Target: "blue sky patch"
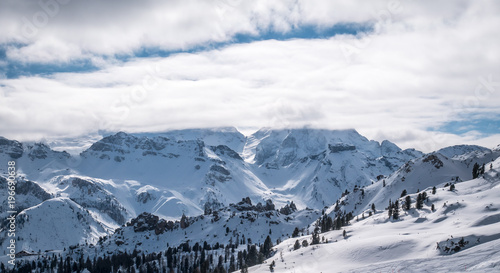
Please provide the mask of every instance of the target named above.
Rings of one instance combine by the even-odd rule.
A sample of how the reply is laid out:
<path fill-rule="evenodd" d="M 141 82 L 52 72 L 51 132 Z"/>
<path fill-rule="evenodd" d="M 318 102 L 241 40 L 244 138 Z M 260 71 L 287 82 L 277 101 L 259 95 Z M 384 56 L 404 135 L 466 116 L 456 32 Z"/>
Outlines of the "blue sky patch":
<path fill-rule="evenodd" d="M 471 131 L 475 131 L 479 132 L 485 136 L 493 135 L 500 133 L 500 116 L 496 116 L 492 119 L 476 119 L 472 120 L 452 121 L 445 124 L 432 131 L 437 131 L 449 133 L 453 134 L 462 135 L 466 133 Z"/>
<path fill-rule="evenodd" d="M 226 47 L 235 44 L 248 43 L 267 40 L 277 40 L 281 41 L 293 39 L 327 39 L 337 35 L 356 35 L 360 33 L 369 32 L 373 29 L 371 25 L 367 24 L 340 24 L 330 27 L 322 27 L 306 25 L 293 29 L 287 32 L 279 32 L 272 30 L 262 30 L 259 35 L 243 34 L 236 34 L 230 41 L 217 43 L 207 43 L 186 49 L 172 50 L 165 50 L 158 48 L 148 48 L 144 47 L 136 51 L 132 54 L 117 55 L 113 56 L 100 56 L 103 58 L 114 58 L 119 61 L 126 62 L 135 58 L 139 58 L 160 57 L 164 58 L 174 54 L 183 53 L 193 53 Z M 75 73 L 84 72 L 91 72 L 99 70 L 90 60 L 86 59 L 75 60 L 68 63 L 54 63 L 50 64 L 36 63 L 23 63 L 9 60 L 6 55 L 6 49 L 8 46 L 21 47 L 26 46 L 19 44 L 0 45 L 0 60 L 7 61 L 6 71 L 5 76 L 10 79 L 26 76 L 50 76 L 51 74 L 69 72 Z"/>

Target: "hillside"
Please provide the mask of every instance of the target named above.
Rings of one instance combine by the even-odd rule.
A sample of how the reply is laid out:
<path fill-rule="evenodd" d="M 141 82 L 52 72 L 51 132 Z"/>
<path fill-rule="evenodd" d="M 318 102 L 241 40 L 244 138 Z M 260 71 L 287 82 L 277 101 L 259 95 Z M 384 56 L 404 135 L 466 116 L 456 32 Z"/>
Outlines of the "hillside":
<path fill-rule="evenodd" d="M 78 156 L 56 151 L 42 143 L 22 143 L 2 138 L 0 142 L 0 159 L 17 161 L 18 250 L 35 255 L 25 259 L 31 260 L 41 251 L 41 259 L 49 259 L 52 254 L 60 254 L 70 259 L 88 258 L 91 265 L 98 257 L 134 254 L 123 258 L 128 264 L 147 259 L 145 266 L 178 268 L 183 271 L 201 266 L 207 270 L 237 269 L 265 262 L 249 269 L 253 272 L 268 272 L 271 261 L 275 261 L 275 272 L 331 272 L 387 270 L 398 268 L 408 271 L 423 261 L 429 261 L 429 268 L 443 266 L 437 262 L 445 258 L 451 262 L 474 250 L 478 251 L 478 259 L 473 254 L 466 264 L 477 271 L 488 270 L 495 266 L 497 261 L 479 263 L 480 257 L 494 254 L 500 235 L 494 228 L 500 218 L 497 211 L 496 198 L 499 193 L 500 150 L 468 145 L 452 146 L 427 154 L 411 149 L 403 150 L 388 141 L 378 142 L 366 139 L 354 130 L 333 131 L 309 129 L 278 130 L 264 129 L 245 137 L 234 128 L 185 130 L 154 134 L 129 134 L 122 132 L 107 136 L 93 144 Z M 5 220 L 0 228 L 2 238 L 7 238 Z M 183 261 L 182 266 L 165 258 L 168 250 L 168 257 Z M 312 237 L 318 233 L 316 244 L 311 247 Z M 1 177 L 0 188 L 5 186 L 5 178 Z M 452 271 L 459 270 L 459 264 L 454 263 Z M 200 260 L 202 253 L 212 258 Z M 1 243 L 5 253 L 7 240 Z M 473 168 L 479 177 L 473 179 Z M 405 209 L 409 199 L 411 209 Z M 116 266 L 124 266 L 115 259 Z M 0 167 L 0 172 L 5 173 L 5 167 Z M 6 210 L 7 202 L 0 204 Z"/>
<path fill-rule="evenodd" d="M 469 175 L 458 173 L 457 163 L 436 152 L 411 163 L 412 171 L 406 172 L 404 167 L 386 180 L 387 186 L 373 185 L 365 188 L 365 201 L 359 202 L 351 224 L 343 228 L 347 233 L 344 239 L 342 230 L 329 231 L 319 235 L 329 242 L 293 250 L 295 241 L 311 240 L 311 236 L 307 236 L 286 240 L 276 247 L 277 254 L 263 265 L 250 268 L 248 272 L 269 272 L 269 264 L 275 260 L 275 272 L 420 272 L 424 271 L 443 272 L 497 272 L 500 261 L 500 234 L 498 227 L 500 220 L 498 197 L 500 193 L 500 159 L 496 159 L 480 178 L 470 180 Z M 411 205 L 409 210 L 403 209 L 406 197 L 399 199 L 399 219 L 389 218 L 387 208 L 390 198 L 393 202 L 398 198 L 402 187 L 408 189 Z M 426 192 L 428 199 L 424 199 L 421 210 L 415 208 L 418 195 L 415 191 L 415 187 L 420 187 L 420 193 Z M 353 208 L 351 200 L 358 198 L 359 189 L 356 194 L 352 193 L 343 198 L 343 201 L 350 200 L 350 204 L 341 206 L 340 210 Z M 462 175 L 465 181 L 450 180 L 450 174 Z M 365 204 L 375 203 L 376 210 L 370 214 L 371 209 L 365 208 Z M 417 184 L 424 173 L 430 174 L 424 183 Z M 437 159 L 431 165 L 426 159 L 434 155 Z M 400 180 L 402 172 L 408 178 L 404 181 Z M 453 183 L 456 187 L 450 191 L 449 183 Z M 432 186 L 436 186 L 436 193 L 432 193 Z M 440 160 L 445 160 L 441 166 Z"/>

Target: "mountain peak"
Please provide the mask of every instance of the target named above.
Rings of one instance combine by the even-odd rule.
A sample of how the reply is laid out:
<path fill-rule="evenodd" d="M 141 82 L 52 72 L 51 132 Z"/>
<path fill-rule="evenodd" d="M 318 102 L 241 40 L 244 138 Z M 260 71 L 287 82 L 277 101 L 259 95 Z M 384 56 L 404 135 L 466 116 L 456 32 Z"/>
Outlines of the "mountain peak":
<path fill-rule="evenodd" d="M 481 146 L 475 145 L 453 145 L 455 146 L 451 146 L 443 148 L 437 151 L 439 153 L 447 157 L 452 158 L 458 156 L 463 156 L 472 153 L 478 153 L 491 152 L 491 150 L 487 148 Z"/>
<path fill-rule="evenodd" d="M 4 153 L 8 155 L 13 159 L 17 159 L 21 157 L 23 154 L 23 145 L 19 142 L 14 140 L 10 140 L 6 138 L 0 136 L 0 153 Z"/>

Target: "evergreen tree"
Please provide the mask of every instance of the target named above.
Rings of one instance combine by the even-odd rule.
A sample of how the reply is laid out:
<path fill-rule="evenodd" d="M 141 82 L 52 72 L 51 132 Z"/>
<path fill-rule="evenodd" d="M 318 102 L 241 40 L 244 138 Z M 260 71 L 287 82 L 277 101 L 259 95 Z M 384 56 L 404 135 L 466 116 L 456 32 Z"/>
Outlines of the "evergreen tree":
<path fill-rule="evenodd" d="M 233 272 L 236 271 L 235 260 L 235 259 L 234 255 L 231 255 L 229 266 L 229 272 Z"/>
<path fill-rule="evenodd" d="M 294 246 L 294 250 L 296 250 L 300 249 L 300 244 L 298 240 L 296 240 Z"/>
<path fill-rule="evenodd" d="M 257 264 L 258 258 L 258 252 L 256 246 L 257 245 L 251 245 L 247 256 L 246 263 L 248 266 L 252 266 Z"/>
<path fill-rule="evenodd" d="M 343 237 L 346 238 L 347 234 L 346 235 L 346 231 L 344 228 L 343 233 Z"/>
<path fill-rule="evenodd" d="M 455 185 L 453 184 L 451 184 L 449 189 L 450 191 L 454 191 L 455 189 Z"/>
<path fill-rule="evenodd" d="M 270 256 L 273 245 L 272 241 L 270 237 L 271 236 L 267 236 L 263 246 L 260 249 L 260 251 L 266 258 Z"/>
<path fill-rule="evenodd" d="M 392 215 L 393 205 L 390 199 L 389 199 L 388 214 L 389 219 Z"/>
<path fill-rule="evenodd" d="M 435 207 L 433 203 L 431 206 L 431 211 L 435 211 Z"/>
<path fill-rule="evenodd" d="M 299 227 L 295 227 L 295 228 L 292 234 L 292 238 L 294 238 L 298 237 L 300 232 L 298 228 Z"/>
<path fill-rule="evenodd" d="M 371 208 L 373 212 L 376 212 L 375 205 L 373 202 Z"/>
<path fill-rule="evenodd" d="M 311 245 L 319 244 L 320 242 L 319 230 L 320 230 L 318 226 L 316 226 L 313 232 L 312 236 L 312 240 Z"/>
<path fill-rule="evenodd" d="M 269 267 L 271 272 L 274 272 L 275 262 L 276 261 L 272 261 L 272 262 Z"/>
<path fill-rule="evenodd" d="M 417 195 L 416 204 L 416 209 L 422 209 L 422 205 L 423 201 L 422 195 L 420 193 Z"/>
<path fill-rule="evenodd" d="M 480 173 L 479 168 L 480 168 L 479 164 L 476 163 L 478 162 L 476 162 L 473 167 L 472 174 L 473 179 L 477 178 L 478 177 Z"/>
<path fill-rule="evenodd" d="M 399 220 L 399 202 L 400 201 L 396 200 L 393 207 L 393 211 L 392 215 L 393 219 L 397 220 L 398 218 Z"/>
<path fill-rule="evenodd" d="M 403 197 L 407 195 L 407 192 L 405 188 L 402 192 L 400 197 Z"/>
<path fill-rule="evenodd" d="M 434 186 L 432 190 L 432 193 L 433 195 L 436 194 L 436 187 Z"/>
<path fill-rule="evenodd" d="M 411 198 L 408 194 L 405 199 L 404 209 L 407 210 L 409 210 L 411 207 Z M 417 198 L 417 203 L 418 201 L 418 196 Z M 420 194 L 419 195 L 420 197 Z"/>

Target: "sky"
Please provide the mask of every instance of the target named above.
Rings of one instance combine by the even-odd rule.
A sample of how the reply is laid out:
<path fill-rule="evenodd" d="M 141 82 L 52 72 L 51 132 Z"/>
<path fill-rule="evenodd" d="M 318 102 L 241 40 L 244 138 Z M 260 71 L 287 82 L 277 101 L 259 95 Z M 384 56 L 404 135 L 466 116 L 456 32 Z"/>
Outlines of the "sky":
<path fill-rule="evenodd" d="M 427 152 L 454 144 L 475 144 L 493 148 L 500 142 L 500 1 L 422 1 L 400 0 L 379 1 L 285 0 L 277 1 L 255 0 L 154 1 L 110 0 L 105 1 L 45 0 L 7 0 L 0 2 L 0 135 L 21 141 L 60 140 L 94 139 L 108 132 L 160 132 L 173 129 L 235 126 L 243 132 L 251 132 L 261 127 L 294 128 L 355 129 L 366 137 L 380 141 L 387 139 L 404 148 L 412 147 Z"/>

